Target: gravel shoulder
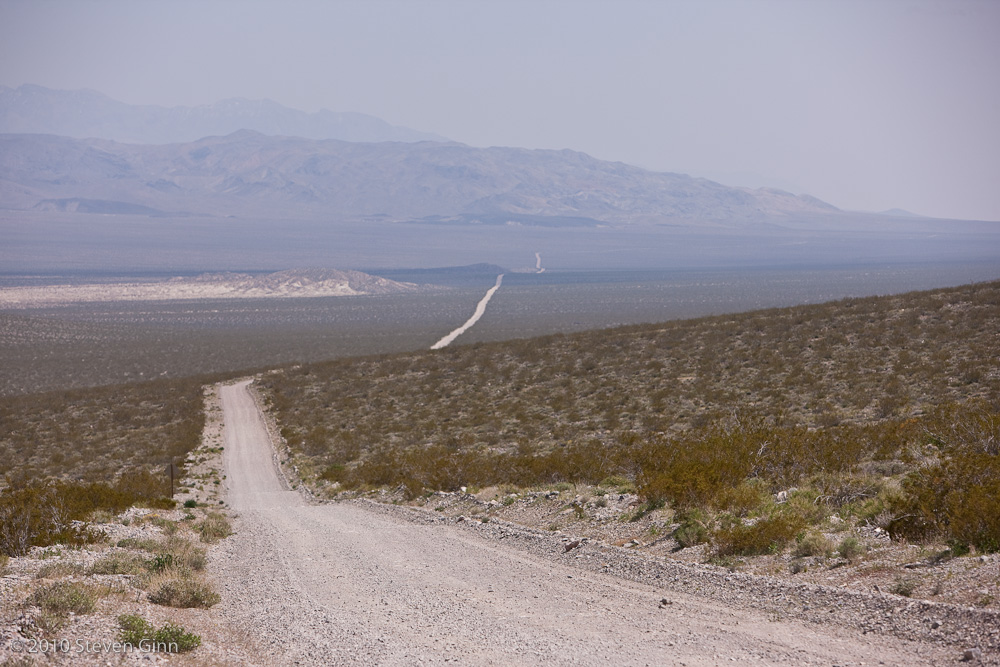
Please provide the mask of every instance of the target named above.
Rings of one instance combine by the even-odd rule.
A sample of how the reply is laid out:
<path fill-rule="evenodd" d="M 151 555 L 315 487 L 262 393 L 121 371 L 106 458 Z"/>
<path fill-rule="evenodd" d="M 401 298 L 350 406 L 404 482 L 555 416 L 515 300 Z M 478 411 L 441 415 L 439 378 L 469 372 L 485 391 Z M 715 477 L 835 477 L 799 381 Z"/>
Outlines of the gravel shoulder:
<path fill-rule="evenodd" d="M 220 388 L 225 422 L 225 459 L 228 502 L 236 512 L 236 533 L 213 553 L 211 565 L 222 591 L 221 616 L 242 635 L 255 637 L 259 664 L 533 664 L 775 664 L 949 664 L 960 660 L 966 647 L 981 647 L 987 662 L 996 653 L 995 614 L 886 596 L 871 596 L 808 584 L 798 585 L 706 566 L 692 566 L 589 541 L 570 547 L 569 537 L 492 520 L 488 522 L 363 501 L 316 504 L 288 486 L 280 474 L 265 424 L 244 382 Z"/>

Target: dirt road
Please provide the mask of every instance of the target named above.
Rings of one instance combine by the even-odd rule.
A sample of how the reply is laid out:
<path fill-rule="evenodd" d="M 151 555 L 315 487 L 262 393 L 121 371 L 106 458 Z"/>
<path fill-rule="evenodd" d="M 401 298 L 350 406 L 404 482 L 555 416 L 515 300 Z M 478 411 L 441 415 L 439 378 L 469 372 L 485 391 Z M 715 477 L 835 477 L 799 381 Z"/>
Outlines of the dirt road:
<path fill-rule="evenodd" d="M 531 553 L 444 523 L 409 521 L 390 510 L 374 511 L 352 503 L 311 504 L 283 484 L 275 466 L 267 432 L 244 383 L 222 388 L 228 500 L 238 513 L 237 532 L 211 566 L 222 581 L 224 617 L 256 642 L 261 663 L 323 665 L 713 665 L 730 664 L 753 665 L 905 665 L 954 663 L 961 654 L 949 649 L 813 623 L 788 621 L 558 563 L 557 558 Z M 564 552 L 553 536 L 552 554 Z"/>
<path fill-rule="evenodd" d="M 499 274 L 496 279 L 494 286 L 489 289 L 485 295 L 478 303 L 472 316 L 462 325 L 445 336 L 429 348 L 433 350 L 441 349 L 448 346 L 456 339 L 476 324 L 485 313 L 486 308 L 489 302 L 500 287 L 505 274 Z"/>

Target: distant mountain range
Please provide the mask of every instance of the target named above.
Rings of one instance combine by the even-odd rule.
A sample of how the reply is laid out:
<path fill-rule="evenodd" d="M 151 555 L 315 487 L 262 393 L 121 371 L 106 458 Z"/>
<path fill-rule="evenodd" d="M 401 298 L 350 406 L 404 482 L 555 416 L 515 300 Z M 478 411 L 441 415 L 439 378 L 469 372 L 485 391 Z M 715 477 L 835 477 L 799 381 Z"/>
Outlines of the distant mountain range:
<path fill-rule="evenodd" d="M 276 136 L 243 130 L 221 137 L 209 137 L 186 143 L 144 145 L 33 134 L 0 134 L 0 208 L 142 215 L 277 216 L 284 218 L 410 222 L 442 224 L 516 224 L 536 226 L 577 226 L 663 224 L 735 224 L 776 221 L 792 216 L 838 213 L 836 208 L 814 198 L 771 189 L 746 190 L 680 174 L 651 172 L 621 163 L 601 161 L 579 152 L 509 148 L 477 148 L 446 142 L 394 142 L 364 143 Z"/>
<path fill-rule="evenodd" d="M 444 137 L 392 125 L 370 115 L 322 110 L 314 114 L 288 108 L 269 100 L 228 99 L 213 104 L 194 107 L 171 107 L 127 105 L 93 90 L 63 91 L 25 84 L 15 89 L 0 85 L 0 133 L 38 133 L 80 138 L 97 138 L 141 144 L 184 143 L 210 136 L 226 135 L 242 129 L 253 130 L 264 134 L 363 142 L 402 141 L 446 141 Z"/>

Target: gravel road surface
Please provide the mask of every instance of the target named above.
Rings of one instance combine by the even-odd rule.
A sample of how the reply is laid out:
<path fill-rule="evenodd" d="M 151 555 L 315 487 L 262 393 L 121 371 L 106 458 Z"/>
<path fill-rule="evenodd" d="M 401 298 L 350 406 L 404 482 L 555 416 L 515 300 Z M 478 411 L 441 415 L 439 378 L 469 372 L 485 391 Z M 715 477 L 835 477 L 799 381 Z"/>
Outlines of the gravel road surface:
<path fill-rule="evenodd" d="M 408 518 L 408 513 L 351 503 L 314 504 L 288 488 L 279 472 L 265 425 L 248 390 L 248 382 L 223 387 L 221 395 L 225 419 L 225 459 L 229 504 L 237 511 L 236 533 L 216 555 L 211 569 L 219 575 L 224 619 L 256 644 L 260 664 L 347 665 L 774 665 L 900 665 L 955 664 L 963 654 L 952 647 L 868 633 L 840 625 L 782 619 L 775 614 L 739 607 L 574 566 L 556 535 L 551 537 L 550 556 L 510 546 L 502 538 L 448 522 Z"/>

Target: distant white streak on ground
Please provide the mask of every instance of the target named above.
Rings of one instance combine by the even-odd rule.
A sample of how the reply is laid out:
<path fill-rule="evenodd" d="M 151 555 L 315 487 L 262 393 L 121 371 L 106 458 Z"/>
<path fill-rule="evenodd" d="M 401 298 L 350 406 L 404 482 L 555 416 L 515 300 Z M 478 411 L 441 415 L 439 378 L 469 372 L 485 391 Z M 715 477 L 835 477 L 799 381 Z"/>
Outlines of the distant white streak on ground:
<path fill-rule="evenodd" d="M 455 339 L 473 326 L 483 315 L 489 302 L 501 285 L 504 274 L 499 274 L 493 287 L 488 290 L 486 294 L 479 302 L 476 307 L 474 314 L 460 327 L 448 334 L 429 348 L 435 350 L 443 348 L 452 343 Z"/>

